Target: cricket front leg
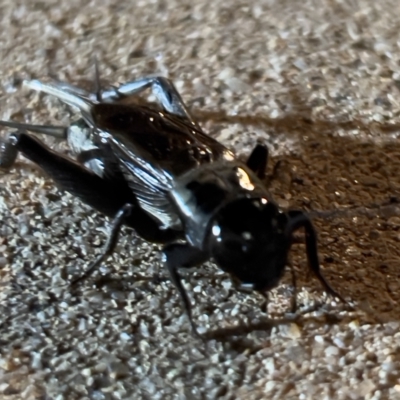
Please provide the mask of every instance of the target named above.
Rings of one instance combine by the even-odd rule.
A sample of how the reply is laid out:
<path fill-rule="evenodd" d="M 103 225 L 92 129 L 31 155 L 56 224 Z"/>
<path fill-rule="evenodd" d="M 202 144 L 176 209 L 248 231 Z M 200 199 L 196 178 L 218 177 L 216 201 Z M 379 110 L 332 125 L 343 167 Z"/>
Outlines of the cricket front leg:
<path fill-rule="evenodd" d="M 286 229 L 286 234 L 288 238 L 291 238 L 294 232 L 303 227 L 305 231 L 306 251 L 309 267 L 325 289 L 325 291 L 333 297 L 339 298 L 342 302 L 347 304 L 346 300 L 341 295 L 335 291 L 327 281 L 321 271 L 318 254 L 317 245 L 317 235 L 309 217 L 301 211 L 293 210 L 288 213 L 290 217 L 288 225 Z"/>
<path fill-rule="evenodd" d="M 257 144 L 250 155 L 246 163 L 249 168 L 254 172 L 255 172 L 260 179 L 264 179 L 265 177 L 268 160 L 268 149 L 265 145 Z"/>
<path fill-rule="evenodd" d="M 170 274 L 171 280 L 178 291 L 180 295 L 184 310 L 187 315 L 192 328 L 193 333 L 197 336 L 199 335 L 195 324 L 192 318 L 191 305 L 190 300 L 185 289 L 184 289 L 181 278 L 178 271 L 181 268 L 191 268 L 200 265 L 209 259 L 209 255 L 197 248 L 190 246 L 189 244 L 173 243 L 164 247 L 163 252 L 165 264 Z"/>

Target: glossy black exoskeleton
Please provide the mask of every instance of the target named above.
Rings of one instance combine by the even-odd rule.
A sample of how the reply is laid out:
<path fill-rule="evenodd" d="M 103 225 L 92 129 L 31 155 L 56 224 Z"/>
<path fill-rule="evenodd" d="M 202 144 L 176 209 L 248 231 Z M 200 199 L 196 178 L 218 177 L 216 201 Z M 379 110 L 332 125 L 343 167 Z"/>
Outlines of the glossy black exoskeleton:
<path fill-rule="evenodd" d="M 282 212 L 271 199 L 262 181 L 266 169 L 268 154 L 266 146 L 257 145 L 245 164 L 237 159 L 232 152 L 202 131 L 200 127 L 191 117 L 174 85 L 167 78 L 151 77 L 133 81 L 114 89 L 91 93 L 67 84 L 59 83 L 51 85 L 33 81 L 25 83 L 29 88 L 47 93 L 80 110 L 83 118 L 69 127 L 38 126 L 2 121 L 0 125 L 17 129 L 0 147 L 0 167 L 7 168 L 13 164 L 18 152 L 38 165 L 61 187 L 102 213 L 114 218 L 109 238 L 102 254 L 75 283 L 88 276 L 114 249 L 120 228 L 124 224 L 134 229 L 138 235 L 151 242 L 163 243 L 164 260 L 174 284 L 179 292 L 193 328 L 190 301 L 182 284 L 178 269 L 191 268 L 211 259 L 245 288 L 255 290 L 263 294 L 278 284 L 283 274 L 294 231 L 304 227 L 308 262 L 311 269 L 329 294 L 342 299 L 331 287 L 322 275 L 318 258 L 316 233 L 308 217 L 301 211 Z M 77 157 L 76 161 L 53 151 L 26 131 L 41 133 L 66 139 Z M 119 100 L 147 89 L 151 89 L 162 107 L 161 111 L 145 106 L 120 104 Z"/>

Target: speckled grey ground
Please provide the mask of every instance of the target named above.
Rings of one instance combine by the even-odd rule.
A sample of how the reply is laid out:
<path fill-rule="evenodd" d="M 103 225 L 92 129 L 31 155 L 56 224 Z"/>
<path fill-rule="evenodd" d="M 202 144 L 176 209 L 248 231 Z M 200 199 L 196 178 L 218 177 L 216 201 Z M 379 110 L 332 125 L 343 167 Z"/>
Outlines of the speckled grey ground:
<path fill-rule="evenodd" d="M 362 213 L 362 209 L 400 199 L 400 129 L 400 2 L 387 0 L 329 1 L 198 1 L 196 5 L 184 0 L 93 1 L 82 7 L 82 1 L 0 1 L 2 35 L 0 41 L 0 118 L 60 125 L 70 122 L 72 112 L 51 98 L 20 89 L 20 79 L 53 77 L 90 88 L 93 54 L 98 58 L 104 83 L 114 83 L 151 73 L 160 73 L 173 79 L 194 113 L 209 133 L 244 156 L 261 137 L 271 148 L 272 165 L 281 160 L 278 176 L 271 184 L 271 192 L 282 207 L 315 210 L 356 209 L 353 213 L 315 222 L 320 238 L 320 255 L 327 278 L 349 300 L 354 309 L 326 298 L 318 282 L 307 271 L 303 244 L 295 245 L 291 254 L 298 278 L 299 302 L 304 308 L 318 302 L 326 303 L 323 310 L 280 324 L 269 325 L 261 308 L 262 298 L 234 292 L 227 277 L 210 265 L 187 276 L 186 285 L 193 299 L 195 321 L 213 338 L 205 344 L 192 337 L 176 292 L 168 280 L 153 281 L 154 273 L 167 278 L 160 265 L 157 249 L 125 230 L 117 252 L 99 271 L 109 278 L 99 281 L 99 274 L 73 293 L 66 284 L 73 274 L 78 275 L 104 244 L 109 221 L 67 194 L 59 192 L 34 166 L 21 158 L 14 169 L 0 176 L 0 212 L 3 223 L 0 229 L 1 322 L 0 327 L 0 397 L 8 399 L 337 399 L 400 399 L 400 331 L 399 212 Z M 271 295 L 270 318 L 282 318 L 289 305 L 292 289 L 289 276 Z M 221 328 L 236 327 L 231 336 L 220 339 Z M 52 144 L 55 148 L 67 153 L 65 145 Z"/>

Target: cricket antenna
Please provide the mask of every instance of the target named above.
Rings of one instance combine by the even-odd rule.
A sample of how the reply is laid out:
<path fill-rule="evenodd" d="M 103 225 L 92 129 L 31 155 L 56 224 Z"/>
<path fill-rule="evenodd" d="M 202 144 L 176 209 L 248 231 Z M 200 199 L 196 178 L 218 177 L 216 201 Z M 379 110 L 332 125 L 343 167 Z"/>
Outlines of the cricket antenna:
<path fill-rule="evenodd" d="M 308 216 L 312 219 L 320 218 L 323 219 L 332 219 L 337 217 L 352 218 L 350 217 L 362 216 L 371 218 L 378 217 L 388 218 L 394 216 L 400 216 L 400 202 L 394 198 L 390 199 L 389 203 L 383 204 L 372 204 L 368 206 L 357 207 L 351 208 L 331 210 L 326 211 L 318 210 L 314 210 L 307 213 Z"/>
<path fill-rule="evenodd" d="M 94 76 L 94 91 L 96 96 L 96 100 L 99 102 L 102 102 L 101 87 L 100 80 L 99 65 L 98 60 L 96 56 L 94 56 L 94 71 L 95 69 Z"/>

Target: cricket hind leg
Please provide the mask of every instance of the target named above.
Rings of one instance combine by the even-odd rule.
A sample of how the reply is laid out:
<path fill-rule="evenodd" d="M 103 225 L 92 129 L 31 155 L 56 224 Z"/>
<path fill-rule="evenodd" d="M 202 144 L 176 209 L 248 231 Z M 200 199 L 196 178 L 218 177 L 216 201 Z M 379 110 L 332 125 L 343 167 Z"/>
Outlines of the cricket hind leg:
<path fill-rule="evenodd" d="M 57 98 L 64 103 L 78 109 L 88 126 L 93 126 L 93 119 L 91 113 L 92 107 L 94 103 L 93 95 L 83 90 L 68 84 L 59 82 L 51 84 L 44 83 L 37 80 L 32 80 L 30 81 L 24 81 L 24 86 L 38 92 L 42 92 Z"/>
<path fill-rule="evenodd" d="M 151 89 L 152 93 L 165 110 L 167 112 L 185 119 L 199 129 L 200 128 L 196 121 L 192 118 L 181 96 L 171 80 L 167 78 L 159 76 L 152 77 L 146 77 L 137 79 L 110 90 L 101 91 L 101 99 L 104 101 L 110 101 L 125 98 L 142 92 L 147 89 Z"/>
<path fill-rule="evenodd" d="M 104 147 L 103 158 L 106 165 L 106 169 L 109 173 L 101 177 L 78 163 L 65 156 L 53 151 L 38 140 L 24 133 L 11 135 L 14 139 L 19 152 L 42 168 L 54 181 L 58 186 L 67 191 L 98 211 L 110 217 L 114 217 L 127 203 L 132 205 L 129 216 L 125 216 L 125 224 L 134 229 L 138 235 L 148 241 L 156 243 L 166 243 L 180 236 L 180 232 L 172 229 L 160 229 L 159 224 L 140 207 L 134 194 L 118 170 L 113 170 L 112 165 L 115 161 L 112 153 L 108 156 Z"/>
<path fill-rule="evenodd" d="M 15 140 L 12 136 L 5 139 L 1 139 L 0 142 L 0 170 L 7 170 L 11 168 L 15 163 L 16 159 L 18 155 L 18 150 L 15 145 Z"/>
<path fill-rule="evenodd" d="M 16 129 L 20 131 L 28 131 L 54 137 L 60 139 L 67 139 L 68 127 L 61 126 L 45 125 L 40 125 L 28 124 L 10 121 L 0 121 L 0 126 L 2 126 Z"/>
<path fill-rule="evenodd" d="M 171 229 L 161 229 L 155 220 L 148 215 L 138 204 L 136 198 L 125 181 L 112 174 L 110 179 L 102 178 L 83 166 L 63 155 L 56 153 L 37 139 L 27 134 L 18 132 L 10 135 L 5 147 L 6 151 L 0 152 L 0 164 L 9 163 L 13 156 L 19 152 L 44 170 L 60 188 L 79 198 L 87 204 L 106 215 L 114 218 L 109 238 L 101 256 L 92 263 L 88 271 L 84 274 L 84 278 L 90 275 L 94 270 L 114 249 L 116 245 L 119 231 L 122 225 L 126 225 L 134 229 L 139 236 L 151 242 L 160 243 L 167 243 L 181 238 L 182 232 Z"/>
<path fill-rule="evenodd" d="M 28 81 L 24 81 L 24 85 L 34 90 L 43 92 L 59 98 L 63 102 L 80 110 L 84 119 L 89 125 L 93 125 L 93 121 L 91 115 L 91 108 L 94 103 L 103 102 L 110 102 L 141 93 L 147 89 L 151 89 L 153 94 L 166 112 L 178 116 L 192 124 L 196 128 L 201 130 L 200 126 L 191 116 L 182 98 L 171 80 L 167 78 L 159 76 L 140 78 L 124 84 L 109 90 L 101 90 L 98 67 L 96 62 L 95 67 L 94 89 L 96 93 L 91 93 L 67 83 L 59 82 L 52 84 L 46 84 L 36 80 Z"/>
<path fill-rule="evenodd" d="M 119 179 L 115 182 L 110 179 L 103 179 L 88 169 L 69 158 L 52 150 L 38 139 L 25 133 L 16 132 L 10 135 L 8 139 L 2 147 L 3 151 L 0 154 L 0 165 L 4 162 L 10 164 L 10 160 L 18 153 L 20 153 L 40 167 L 62 189 L 81 199 L 84 202 L 104 214 L 113 216 L 124 204 L 137 201 L 125 182 L 125 186 Z M 109 196 L 111 192 L 114 196 Z"/>
<path fill-rule="evenodd" d="M 36 125 L 20 123 L 9 121 L 0 121 L 0 126 L 18 129 L 16 130 L 21 131 L 29 131 L 46 135 L 54 137 L 60 139 L 67 139 L 68 128 L 59 126 L 43 125 Z M 10 135 L 6 138 L 0 138 L 0 169 L 6 170 L 11 168 L 14 164 L 19 153 L 17 144 L 17 140 L 15 136 Z"/>
<path fill-rule="evenodd" d="M 101 177 L 104 173 L 103 162 L 102 158 L 103 150 L 99 148 L 105 146 L 91 137 L 92 130 L 83 119 L 76 121 L 68 127 L 64 126 L 42 125 L 37 125 L 8 121 L 0 121 L 0 126 L 11 127 L 23 132 L 27 131 L 54 137 L 55 138 L 67 141 L 72 151 L 76 156 L 77 161 L 81 164 L 88 164 L 87 167 Z M 0 158 L 2 161 L 0 164 L 0 169 L 8 169 L 12 167 L 18 153 L 17 148 L 11 144 L 9 140 L 0 139 Z"/>
<path fill-rule="evenodd" d="M 61 139 L 66 139 L 67 137 L 68 128 L 59 126 L 43 125 L 36 125 L 20 123 L 9 121 L 0 121 L 0 126 L 18 129 L 18 131 L 29 131 L 46 135 Z M 18 147 L 18 135 L 11 134 L 4 138 L 0 138 L 0 170 L 7 170 L 13 167 L 19 152 Z"/>

